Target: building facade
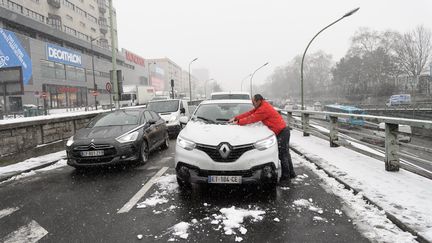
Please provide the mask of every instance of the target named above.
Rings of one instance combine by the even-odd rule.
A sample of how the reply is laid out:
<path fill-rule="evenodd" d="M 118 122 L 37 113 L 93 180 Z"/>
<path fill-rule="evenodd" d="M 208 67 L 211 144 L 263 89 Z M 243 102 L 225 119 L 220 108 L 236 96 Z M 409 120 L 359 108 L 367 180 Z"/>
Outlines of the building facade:
<path fill-rule="evenodd" d="M 6 85 L 6 94 L 1 91 L 2 98 L 0 104 L 4 110 L 11 112 L 20 111 L 25 104 L 43 104 L 50 108 L 76 107 L 89 106 L 98 103 L 109 103 L 110 97 L 106 87 L 110 80 L 110 71 L 113 67 L 111 60 L 111 38 L 109 28 L 108 8 L 106 0 L 0 0 L 0 83 L 9 70 L 19 70 L 11 80 L 20 82 L 24 92 L 15 92 L 20 88 L 12 83 Z M 147 83 L 145 67 L 140 62 L 136 63 L 136 59 L 126 58 L 128 51 L 117 52 L 117 69 L 123 72 L 123 82 L 130 84 L 138 84 Z"/>
<path fill-rule="evenodd" d="M 171 79 L 175 80 L 174 81 L 174 87 L 177 92 L 182 92 L 182 68 L 169 58 L 159 58 L 155 59 L 147 59 L 146 64 L 148 69 L 148 73 L 150 73 L 150 84 L 158 91 L 171 91 Z"/>

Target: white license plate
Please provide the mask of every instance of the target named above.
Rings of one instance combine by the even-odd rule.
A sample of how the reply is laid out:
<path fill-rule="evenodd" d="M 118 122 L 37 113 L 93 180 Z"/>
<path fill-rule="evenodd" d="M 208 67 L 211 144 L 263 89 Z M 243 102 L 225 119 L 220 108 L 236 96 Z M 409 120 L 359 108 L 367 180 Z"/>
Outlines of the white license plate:
<path fill-rule="evenodd" d="M 208 183 L 217 184 L 241 184 L 242 182 L 242 176 L 208 176 Z"/>
<path fill-rule="evenodd" d="M 104 155 L 104 151 L 102 150 L 95 150 L 93 151 L 83 151 L 81 152 L 81 156 L 86 157 L 102 156 Z"/>

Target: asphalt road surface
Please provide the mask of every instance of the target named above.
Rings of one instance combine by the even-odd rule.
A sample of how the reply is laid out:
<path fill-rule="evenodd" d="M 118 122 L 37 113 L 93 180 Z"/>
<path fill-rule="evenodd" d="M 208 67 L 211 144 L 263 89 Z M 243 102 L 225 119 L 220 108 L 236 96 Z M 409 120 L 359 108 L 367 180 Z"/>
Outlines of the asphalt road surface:
<path fill-rule="evenodd" d="M 173 164 L 175 139 L 168 150 L 155 152 L 145 166 L 130 166 L 107 169 L 101 169 L 79 172 L 68 166 L 45 172 L 38 172 L 34 175 L 0 184 L 0 242 L 53 242 L 165 242 L 169 241 L 188 242 L 235 242 L 236 240 L 246 242 L 369 242 L 358 231 L 342 210 L 343 206 L 337 197 L 326 192 L 320 185 L 321 180 L 306 167 L 296 167 L 296 171 L 299 176 L 289 187 L 279 187 L 274 191 L 266 191 L 256 187 L 230 186 L 194 186 L 192 193 L 179 191 L 175 181 Z M 241 223 L 235 216 L 239 212 L 257 214 L 253 217 L 246 217 Z M 234 226 L 230 232 L 230 222 L 240 223 L 241 227 Z M 235 214 L 222 213 L 233 209 Z M 137 208 L 136 202 L 141 203 L 141 208 Z M 180 226 L 190 225 L 186 230 Z"/>

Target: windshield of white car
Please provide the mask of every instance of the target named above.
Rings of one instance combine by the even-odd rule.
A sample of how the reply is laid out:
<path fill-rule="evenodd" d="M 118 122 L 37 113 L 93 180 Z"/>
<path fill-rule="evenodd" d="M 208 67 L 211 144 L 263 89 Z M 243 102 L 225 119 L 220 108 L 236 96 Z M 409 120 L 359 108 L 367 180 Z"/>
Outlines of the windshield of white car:
<path fill-rule="evenodd" d="M 121 111 L 117 111 L 110 113 L 101 115 L 97 117 L 91 122 L 89 123 L 88 127 L 90 128 L 94 127 L 115 126 L 133 125 L 137 125 L 139 123 L 140 113 L 139 111 L 131 111 L 119 110 Z"/>
<path fill-rule="evenodd" d="M 204 104 L 199 106 L 194 113 L 194 117 L 203 120 L 205 119 L 214 122 L 222 123 L 226 122 L 230 119 L 238 115 L 253 109 L 252 104 L 238 103 L 228 103 L 226 104 Z"/>
<path fill-rule="evenodd" d="M 147 109 L 154 111 L 158 113 L 176 112 L 178 110 L 179 106 L 179 100 L 165 100 L 167 101 L 150 102 L 147 107 Z"/>

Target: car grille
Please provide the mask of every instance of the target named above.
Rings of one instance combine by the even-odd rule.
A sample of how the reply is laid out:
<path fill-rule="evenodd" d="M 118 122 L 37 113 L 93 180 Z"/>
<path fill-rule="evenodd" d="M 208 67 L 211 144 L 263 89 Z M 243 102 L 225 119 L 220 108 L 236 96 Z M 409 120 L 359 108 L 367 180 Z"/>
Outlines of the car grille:
<path fill-rule="evenodd" d="M 223 158 L 219 152 L 218 147 L 219 149 L 219 145 L 217 146 L 212 146 L 200 144 L 197 144 L 195 148 L 204 152 L 213 160 L 217 162 L 233 162 L 240 158 L 245 152 L 249 151 L 254 149 L 254 148 L 253 144 L 249 144 L 237 146 L 233 146 L 231 147 L 231 151 L 228 156 L 227 158 Z"/>

